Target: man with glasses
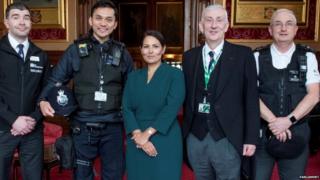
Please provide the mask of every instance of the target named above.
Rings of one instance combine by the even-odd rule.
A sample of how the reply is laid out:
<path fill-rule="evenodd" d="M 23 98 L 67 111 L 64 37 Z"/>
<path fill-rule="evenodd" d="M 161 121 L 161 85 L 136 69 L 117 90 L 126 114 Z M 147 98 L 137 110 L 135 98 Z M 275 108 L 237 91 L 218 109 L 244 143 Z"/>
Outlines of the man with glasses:
<path fill-rule="evenodd" d="M 306 116 L 318 102 L 319 98 L 319 83 L 320 79 L 317 62 L 315 55 L 308 47 L 300 45 L 294 43 L 294 38 L 298 30 L 296 17 L 292 11 L 287 9 L 278 9 L 273 13 L 268 31 L 273 38 L 273 43 L 265 47 L 257 49 L 255 55 L 259 78 L 260 113 L 262 121 L 260 133 L 260 141 L 256 151 L 256 180 L 270 180 L 274 165 L 277 161 L 280 178 L 283 180 L 291 180 L 300 179 L 300 176 L 304 175 L 304 171 L 307 163 L 308 153 L 308 142 L 310 131 L 306 120 Z M 285 146 L 293 148 L 280 148 Z M 276 146 L 271 144 L 272 140 Z"/>
<path fill-rule="evenodd" d="M 198 180 L 230 179 L 235 180 L 240 179 L 240 172 L 242 160 L 245 156 L 250 157 L 255 153 L 256 143 L 258 142 L 259 122 L 259 116 L 257 82 L 257 78 L 254 57 L 250 48 L 230 43 L 224 39 L 229 26 L 227 11 L 220 5 L 210 5 L 204 9 L 199 26 L 200 31 L 205 35 L 205 45 L 191 49 L 184 53 L 183 60 L 183 70 L 185 75 L 186 89 L 187 94 L 184 111 L 183 135 L 187 143 L 188 158 Z"/>

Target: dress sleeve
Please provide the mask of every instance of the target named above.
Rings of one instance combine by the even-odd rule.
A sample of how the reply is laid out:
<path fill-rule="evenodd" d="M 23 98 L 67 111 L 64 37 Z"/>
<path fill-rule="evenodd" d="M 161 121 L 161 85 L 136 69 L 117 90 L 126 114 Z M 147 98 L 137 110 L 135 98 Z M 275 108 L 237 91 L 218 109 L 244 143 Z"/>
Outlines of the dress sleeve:
<path fill-rule="evenodd" d="M 177 113 L 179 112 L 180 108 L 181 107 L 185 97 L 185 85 L 183 73 L 179 70 L 176 70 L 172 75 L 172 79 L 170 83 L 170 86 L 169 91 L 166 97 L 166 103 L 165 105 L 155 119 L 151 127 L 155 128 L 157 131 L 163 134 L 167 134 L 168 131 L 173 123 L 176 119 Z"/>
<path fill-rule="evenodd" d="M 132 84 L 134 84 L 134 79 L 132 76 L 132 74 L 130 74 L 126 82 L 123 95 L 122 102 L 122 109 L 124 121 L 124 125 L 126 132 L 126 134 L 130 134 L 133 131 L 140 128 L 136 120 L 134 112 L 134 108 L 132 104 L 132 91 L 134 90 Z"/>

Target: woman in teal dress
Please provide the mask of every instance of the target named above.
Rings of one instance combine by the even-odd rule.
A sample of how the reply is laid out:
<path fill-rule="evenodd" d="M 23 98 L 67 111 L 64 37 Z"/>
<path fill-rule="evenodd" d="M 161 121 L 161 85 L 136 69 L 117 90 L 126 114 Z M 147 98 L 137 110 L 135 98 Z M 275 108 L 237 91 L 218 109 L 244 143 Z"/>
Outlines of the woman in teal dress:
<path fill-rule="evenodd" d="M 146 31 L 143 40 L 141 47 L 141 53 L 143 58 L 147 65 L 146 67 L 131 73 L 128 77 L 124 91 L 123 102 L 123 111 L 125 128 L 127 136 L 126 161 L 128 180 L 181 180 L 182 155 L 182 139 L 180 127 L 176 117 L 179 110 L 184 100 L 185 93 L 185 89 L 183 73 L 178 69 L 161 62 L 161 58 L 165 51 L 165 46 L 164 39 L 161 33 L 156 31 Z"/>

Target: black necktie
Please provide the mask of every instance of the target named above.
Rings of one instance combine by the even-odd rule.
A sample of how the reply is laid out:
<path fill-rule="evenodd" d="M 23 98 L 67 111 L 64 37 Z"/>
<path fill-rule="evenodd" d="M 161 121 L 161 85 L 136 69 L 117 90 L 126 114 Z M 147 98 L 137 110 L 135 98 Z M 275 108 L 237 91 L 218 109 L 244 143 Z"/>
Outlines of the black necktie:
<path fill-rule="evenodd" d="M 18 44 L 18 46 L 17 46 L 19 50 L 18 49 L 18 53 L 22 60 L 24 61 L 24 53 L 23 49 L 24 45 L 22 44 Z"/>

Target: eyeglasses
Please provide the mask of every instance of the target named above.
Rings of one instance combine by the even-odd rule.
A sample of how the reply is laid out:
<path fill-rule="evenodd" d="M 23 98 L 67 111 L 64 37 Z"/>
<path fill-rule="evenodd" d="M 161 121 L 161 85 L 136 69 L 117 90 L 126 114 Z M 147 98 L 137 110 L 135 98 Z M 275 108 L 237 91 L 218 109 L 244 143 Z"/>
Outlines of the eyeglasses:
<path fill-rule="evenodd" d="M 217 24 L 225 24 L 226 23 L 226 19 L 221 17 L 219 17 L 215 19 L 208 17 L 210 18 L 206 17 L 205 16 L 204 21 L 205 23 L 210 24 L 214 23 Z"/>
<path fill-rule="evenodd" d="M 272 26 L 276 28 L 281 28 L 285 27 L 288 28 L 292 28 L 296 26 L 296 23 L 292 22 L 287 22 L 284 24 L 281 22 L 274 22 L 276 23 L 272 23 Z"/>

